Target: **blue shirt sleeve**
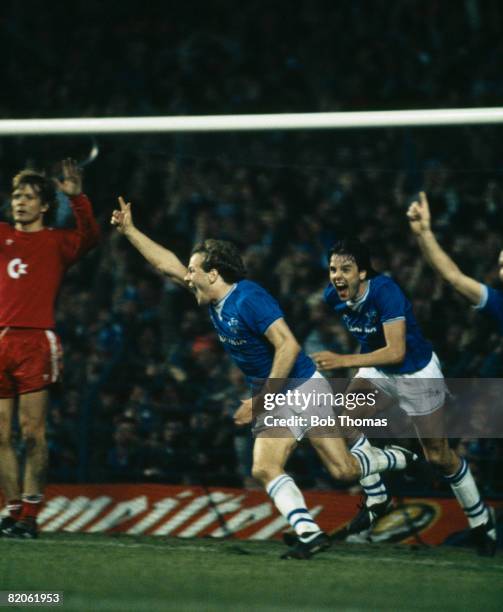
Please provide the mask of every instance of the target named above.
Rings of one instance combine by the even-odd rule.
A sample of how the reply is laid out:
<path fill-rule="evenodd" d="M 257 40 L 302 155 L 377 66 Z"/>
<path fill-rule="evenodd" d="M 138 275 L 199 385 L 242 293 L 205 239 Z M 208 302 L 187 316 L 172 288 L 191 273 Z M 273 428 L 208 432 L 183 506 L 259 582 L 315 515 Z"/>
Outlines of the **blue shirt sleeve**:
<path fill-rule="evenodd" d="M 265 291 L 262 292 L 255 292 L 245 296 L 239 305 L 239 312 L 244 322 L 252 332 L 258 335 L 264 335 L 270 325 L 280 318 L 285 317 L 276 300 Z"/>
<path fill-rule="evenodd" d="M 494 289 L 486 285 L 482 285 L 482 297 L 480 303 L 475 308 L 484 314 L 486 314 L 495 319 L 501 329 L 503 329 L 503 292 Z"/>
<path fill-rule="evenodd" d="M 390 323 L 397 320 L 404 320 L 406 317 L 406 297 L 398 285 L 392 281 L 390 281 L 378 289 L 374 298 L 382 325 L 383 324 Z"/>

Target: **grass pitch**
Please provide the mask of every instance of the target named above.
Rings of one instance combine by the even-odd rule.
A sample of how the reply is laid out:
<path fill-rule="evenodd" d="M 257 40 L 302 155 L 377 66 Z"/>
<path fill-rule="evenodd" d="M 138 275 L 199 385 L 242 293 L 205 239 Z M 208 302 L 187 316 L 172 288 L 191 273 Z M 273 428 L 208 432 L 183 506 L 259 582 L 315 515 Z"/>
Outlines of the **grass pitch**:
<path fill-rule="evenodd" d="M 308 561 L 282 561 L 278 557 L 286 548 L 277 542 L 220 541 L 205 539 L 171 539 L 148 537 L 54 534 L 44 535 L 37 541 L 0 540 L 0 590 L 45 591 L 64 591 L 64 610 L 92 611 L 97 610 L 137 611 L 296 610 L 309 611 L 332 610 L 501 610 L 503 605 L 503 554 L 490 559 L 477 557 L 473 551 L 451 548 L 415 549 L 402 545 L 352 545 L 336 543 L 332 549 Z"/>

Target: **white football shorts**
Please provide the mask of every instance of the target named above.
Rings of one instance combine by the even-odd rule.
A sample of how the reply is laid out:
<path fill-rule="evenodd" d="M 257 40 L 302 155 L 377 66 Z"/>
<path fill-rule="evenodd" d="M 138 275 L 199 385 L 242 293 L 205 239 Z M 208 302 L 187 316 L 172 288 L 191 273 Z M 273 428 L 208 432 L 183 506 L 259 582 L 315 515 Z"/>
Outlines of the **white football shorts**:
<path fill-rule="evenodd" d="M 324 421 L 328 418 L 335 419 L 332 405 L 333 391 L 328 380 L 316 370 L 311 378 L 304 381 L 299 385 L 300 379 L 290 379 L 282 394 L 289 390 L 296 393 L 296 401 L 277 405 L 270 411 L 266 411 L 257 418 L 253 430 L 255 435 L 259 434 L 271 437 L 283 437 L 280 431 L 281 428 L 288 429 L 296 440 L 300 441 L 311 428 L 324 425 L 320 421 Z"/>
<path fill-rule="evenodd" d="M 399 407 L 410 416 L 423 416 L 433 413 L 444 405 L 446 396 L 449 392 L 443 375 L 437 355 L 433 353 L 430 361 L 423 369 L 407 374 L 387 374 L 373 367 L 362 367 L 357 372 L 354 378 L 362 378 L 370 381 L 389 396 L 397 400 Z"/>

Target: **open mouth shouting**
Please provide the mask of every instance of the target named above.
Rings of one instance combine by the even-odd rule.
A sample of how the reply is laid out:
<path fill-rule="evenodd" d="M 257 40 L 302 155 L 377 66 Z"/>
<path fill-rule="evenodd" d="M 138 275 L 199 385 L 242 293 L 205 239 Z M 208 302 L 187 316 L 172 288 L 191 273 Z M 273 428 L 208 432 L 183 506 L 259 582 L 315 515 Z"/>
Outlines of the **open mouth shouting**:
<path fill-rule="evenodd" d="M 336 290 L 340 299 L 344 301 L 350 300 L 349 299 L 349 287 L 347 283 L 345 282 L 341 282 L 337 281 L 333 283 Z"/>

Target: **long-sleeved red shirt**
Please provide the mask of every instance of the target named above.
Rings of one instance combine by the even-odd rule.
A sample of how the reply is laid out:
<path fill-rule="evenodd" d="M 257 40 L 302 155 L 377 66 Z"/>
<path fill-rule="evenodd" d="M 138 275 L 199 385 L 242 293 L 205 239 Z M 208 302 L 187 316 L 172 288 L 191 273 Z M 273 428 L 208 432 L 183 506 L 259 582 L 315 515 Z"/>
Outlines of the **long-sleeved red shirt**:
<path fill-rule="evenodd" d="M 87 196 L 83 194 L 70 199 L 76 222 L 76 229 L 64 229 L 44 228 L 36 232 L 23 232 L 6 223 L 0 223 L 0 327 L 14 327 L 48 329 L 54 328 L 54 310 L 55 302 L 65 271 L 83 255 L 97 244 L 100 231 Z"/>

